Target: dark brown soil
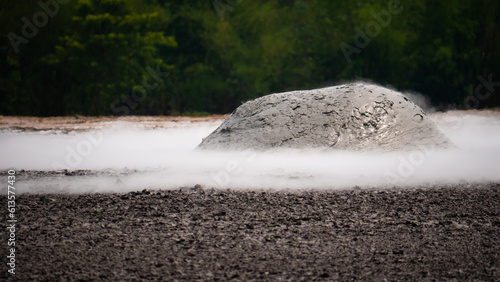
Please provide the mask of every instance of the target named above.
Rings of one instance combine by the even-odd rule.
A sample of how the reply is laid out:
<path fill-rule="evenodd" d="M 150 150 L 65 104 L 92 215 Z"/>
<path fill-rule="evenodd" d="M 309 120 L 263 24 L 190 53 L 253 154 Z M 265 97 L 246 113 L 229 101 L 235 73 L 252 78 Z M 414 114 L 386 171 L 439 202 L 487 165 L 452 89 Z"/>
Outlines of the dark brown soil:
<path fill-rule="evenodd" d="M 362 190 L 286 192 L 234 191 L 205 190 L 199 187 L 172 191 L 146 191 L 122 194 L 96 194 L 74 195 L 52 194 L 22 194 L 17 199 L 19 221 L 16 233 L 16 276 L 7 273 L 4 254 L 0 279 L 59 281 L 57 280 L 245 280 L 263 281 L 366 280 L 476 280 L 487 281 L 500 280 L 500 184 L 445 186 L 444 187 L 382 190 Z M 2 220 L 2 248 L 6 249 L 6 221 Z M 6 203 L 6 196 L 1 196 L 2 203 Z"/>

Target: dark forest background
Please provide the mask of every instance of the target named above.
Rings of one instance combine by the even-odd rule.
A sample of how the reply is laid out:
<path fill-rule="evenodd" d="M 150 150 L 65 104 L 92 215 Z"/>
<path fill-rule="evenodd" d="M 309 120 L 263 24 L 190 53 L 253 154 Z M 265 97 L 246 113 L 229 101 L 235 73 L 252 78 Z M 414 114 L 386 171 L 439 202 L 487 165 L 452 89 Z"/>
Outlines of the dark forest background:
<path fill-rule="evenodd" d="M 159 0 L 35 0 L 3 1 L 0 11 L 2 41 L 0 47 L 0 115 L 25 115 L 46 116 L 69 115 L 195 115 L 230 112 L 244 101 L 275 92 L 323 87 L 358 79 L 365 79 L 400 90 L 420 92 L 440 109 L 498 107 L 500 103 L 500 0 L 400 0 L 346 0 L 342 1 L 296 0 L 205 0 L 181 1 Z"/>

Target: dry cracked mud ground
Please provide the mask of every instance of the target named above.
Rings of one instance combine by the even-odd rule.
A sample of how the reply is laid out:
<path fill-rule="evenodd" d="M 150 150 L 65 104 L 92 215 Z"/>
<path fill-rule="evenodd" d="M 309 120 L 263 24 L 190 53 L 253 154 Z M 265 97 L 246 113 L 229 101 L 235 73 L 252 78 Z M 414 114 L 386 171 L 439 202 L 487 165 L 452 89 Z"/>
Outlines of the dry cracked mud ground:
<path fill-rule="evenodd" d="M 205 189 L 201 187 L 116 194 L 22 194 L 17 199 L 19 221 L 16 233 L 16 275 L 9 275 L 3 262 L 0 280 L 43 281 L 76 280 L 82 281 L 97 280 L 118 281 L 122 280 L 209 281 L 221 280 L 262 281 L 344 281 L 349 280 L 382 281 L 410 280 L 414 281 L 459 280 L 498 281 L 500 276 L 500 183 L 478 184 L 464 183 L 460 185 L 386 189 L 355 189 L 331 191 L 274 192 L 270 191 L 237 191 Z M 5 231 L 7 222 L 3 220 L 0 225 Z M 7 202 L 6 196 L 1 196 L 2 204 Z"/>

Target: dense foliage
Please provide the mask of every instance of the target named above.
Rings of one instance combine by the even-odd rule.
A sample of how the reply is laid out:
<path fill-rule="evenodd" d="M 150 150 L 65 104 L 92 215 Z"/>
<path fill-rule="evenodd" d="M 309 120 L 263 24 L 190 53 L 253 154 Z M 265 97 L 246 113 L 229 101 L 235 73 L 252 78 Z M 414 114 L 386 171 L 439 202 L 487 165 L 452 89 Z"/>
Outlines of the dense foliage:
<path fill-rule="evenodd" d="M 500 105 L 500 2 L 495 0 L 454 0 L 446 1 L 424 0 L 355 0 L 331 1 L 309 0 L 211 0 L 181 1 L 159 0 L 34 0 L 5 1 L 0 11 L 2 42 L 0 49 L 0 115 L 116 115 L 131 114 L 168 115 L 230 112 L 243 101 L 271 93 L 289 90 L 318 88 L 356 79 L 365 79 L 402 90 L 416 91 L 428 96 L 434 105 L 442 107 L 473 108 L 494 107 Z"/>

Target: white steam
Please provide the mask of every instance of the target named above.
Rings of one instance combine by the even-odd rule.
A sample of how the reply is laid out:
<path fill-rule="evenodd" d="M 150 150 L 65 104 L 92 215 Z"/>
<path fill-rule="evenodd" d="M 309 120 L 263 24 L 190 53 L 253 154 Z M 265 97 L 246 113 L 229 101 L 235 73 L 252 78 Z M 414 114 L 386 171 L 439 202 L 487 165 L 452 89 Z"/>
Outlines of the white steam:
<path fill-rule="evenodd" d="M 414 151 L 375 153 L 338 151 L 328 152 L 291 150 L 259 153 L 250 151 L 228 153 L 200 151 L 195 149 L 202 139 L 217 127 L 207 125 L 153 130 L 126 127 L 121 124 L 103 130 L 64 134 L 56 134 L 52 132 L 18 132 L 4 131 L 0 137 L 0 170 L 13 169 L 18 170 L 72 170 L 88 169 L 93 171 L 90 175 L 78 176 L 65 176 L 61 174 L 37 178 L 27 178 L 18 173 L 17 192 L 64 192 L 75 193 L 98 192 L 122 192 L 146 189 L 172 189 L 182 187 L 192 187 L 197 184 L 207 188 L 256 189 L 334 189 L 354 187 L 384 187 L 443 184 L 447 183 L 500 181 L 500 115 L 467 114 L 456 112 L 431 115 L 442 131 L 457 145 L 456 149 L 446 150 L 424 147 Z"/>

